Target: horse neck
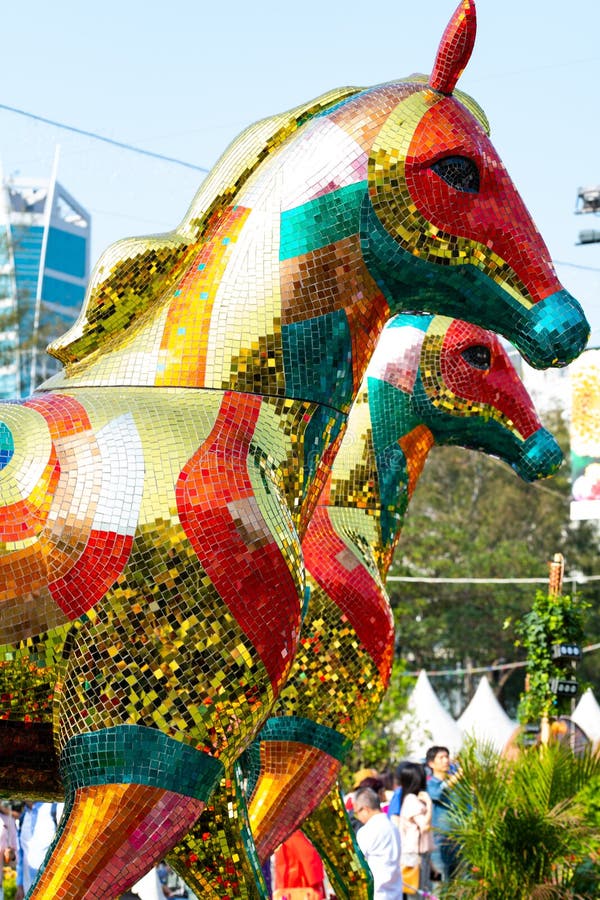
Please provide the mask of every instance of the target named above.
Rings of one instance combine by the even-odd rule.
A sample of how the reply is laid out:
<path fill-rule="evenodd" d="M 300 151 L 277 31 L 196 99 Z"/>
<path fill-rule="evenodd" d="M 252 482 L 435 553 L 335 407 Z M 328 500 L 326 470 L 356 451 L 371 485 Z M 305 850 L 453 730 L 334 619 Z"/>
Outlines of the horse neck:
<path fill-rule="evenodd" d="M 384 580 L 391 562 L 400 536 L 407 508 L 434 440 L 432 433 L 413 413 L 410 396 L 371 378 L 368 389 L 359 394 L 350 414 L 347 431 L 333 466 L 319 505 L 326 508 L 335 529 L 337 521 L 350 523 L 343 526 L 345 540 L 355 544 L 358 556 L 364 557 L 366 545 L 372 561 Z M 393 403 L 381 403 L 380 391 L 394 390 Z M 352 510 L 351 516 L 344 515 L 343 510 Z M 377 536 L 373 538 L 375 521 Z M 382 417 L 382 408 L 388 413 Z"/>

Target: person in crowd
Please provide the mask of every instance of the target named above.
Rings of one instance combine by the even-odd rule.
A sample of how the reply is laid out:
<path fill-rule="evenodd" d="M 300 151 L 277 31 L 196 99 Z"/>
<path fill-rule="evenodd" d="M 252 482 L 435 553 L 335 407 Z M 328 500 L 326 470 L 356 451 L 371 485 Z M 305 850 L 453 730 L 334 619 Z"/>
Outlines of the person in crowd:
<path fill-rule="evenodd" d="M 382 811 L 387 811 L 387 804 L 384 809 L 386 799 L 385 788 L 383 780 L 378 776 L 366 776 L 358 785 L 354 793 L 359 789 L 366 787 L 370 788 L 378 795 Z M 349 820 L 355 833 L 362 827 L 362 824 L 355 815 L 352 807 L 348 811 Z"/>
<path fill-rule="evenodd" d="M 158 876 L 162 887 L 163 895 L 168 898 L 186 898 L 186 900 L 195 900 L 196 896 L 186 884 L 179 874 L 163 861 L 157 868 Z"/>
<path fill-rule="evenodd" d="M 424 767 L 417 763 L 408 763 L 400 770 L 399 777 L 403 797 L 399 821 L 401 847 L 401 868 L 405 884 L 423 891 L 430 891 L 430 856 L 434 846 L 432 831 L 432 801 L 426 789 L 426 775 Z"/>
<path fill-rule="evenodd" d="M 375 791 L 368 787 L 364 787 L 357 790 L 354 797 L 354 814 L 362 826 L 357 833 L 357 841 L 373 875 L 374 889 L 373 900 L 402 900 L 402 877 L 400 867 L 400 839 L 398 830 L 381 810 L 379 796 Z"/>
<path fill-rule="evenodd" d="M 361 786 L 365 778 L 378 778 L 379 774 L 377 770 L 372 768 L 362 768 L 357 771 L 354 776 L 352 791 L 345 796 L 345 805 L 348 812 L 351 812 L 353 808 L 354 795 L 357 789 Z"/>
<path fill-rule="evenodd" d="M 385 786 L 383 779 L 379 776 L 375 777 L 370 776 L 363 779 L 358 786 L 359 789 L 366 787 L 371 788 L 377 794 L 380 801 L 380 806 L 383 812 L 387 812 L 387 800 Z"/>
<path fill-rule="evenodd" d="M 397 767 L 394 772 L 394 790 L 387 810 L 387 814 L 391 821 L 399 828 L 399 821 L 402 802 L 402 789 L 400 785 L 400 774 L 407 761 L 402 761 Z"/>
<path fill-rule="evenodd" d="M 15 900 L 22 900 L 29 890 L 37 875 L 39 869 L 45 860 L 46 854 L 55 836 L 64 807 L 64 803 L 45 803 L 26 800 L 23 805 L 23 809 L 18 822 L 18 837 L 16 891 Z"/>
<path fill-rule="evenodd" d="M 383 798 L 381 801 L 381 808 L 384 813 L 389 814 L 389 806 L 396 786 L 395 781 L 395 774 L 391 767 L 386 767 L 380 775 L 384 787 Z"/>
<path fill-rule="evenodd" d="M 4 899 L 3 886 L 4 865 L 9 864 L 16 858 L 17 846 L 17 832 L 14 818 L 12 814 L 10 804 L 5 800 L 0 800 L 0 900 Z"/>
<path fill-rule="evenodd" d="M 319 855 L 312 844 L 301 831 L 297 830 L 277 848 L 274 855 L 275 883 L 274 900 L 285 895 L 290 889 L 299 888 L 305 889 L 302 900 L 322 900 L 326 897 L 324 882 L 325 876 L 323 864 Z"/>
<path fill-rule="evenodd" d="M 449 827 L 449 812 L 451 801 L 451 788 L 454 781 L 454 777 L 449 778 L 451 768 L 449 751 L 447 747 L 435 745 L 426 750 L 426 765 L 431 773 L 427 780 L 427 791 L 432 801 L 433 810 L 432 819 L 434 846 L 431 856 L 432 879 L 438 881 L 447 881 L 453 876 L 456 866 L 457 847 L 449 838 L 447 834 Z"/>

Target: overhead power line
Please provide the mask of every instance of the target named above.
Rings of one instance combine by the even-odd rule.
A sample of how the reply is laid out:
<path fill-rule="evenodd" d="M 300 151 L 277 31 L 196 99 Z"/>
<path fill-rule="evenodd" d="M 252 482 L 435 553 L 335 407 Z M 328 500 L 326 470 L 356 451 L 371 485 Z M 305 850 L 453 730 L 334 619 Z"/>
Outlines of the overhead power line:
<path fill-rule="evenodd" d="M 464 584 L 515 584 L 522 583 L 527 584 L 542 583 L 546 584 L 548 581 L 548 577 L 498 578 L 452 577 L 398 576 L 391 575 L 385 581 L 431 583 L 433 584 L 438 583 L 443 584 L 447 583 Z M 573 577 L 565 576 L 565 581 L 570 581 L 576 584 L 584 584 L 591 581 L 600 581 L 600 575 L 578 575 Z"/>
<path fill-rule="evenodd" d="M 0 103 L 0 108 L 5 110 L 49 125 L 112 145 L 126 150 L 198 171 L 206 174 L 210 171 L 208 168 L 162 154 L 109 138 L 103 135 L 53 120 L 24 110 Z"/>
<path fill-rule="evenodd" d="M 600 272 L 600 267 L 589 266 L 568 262 L 565 261 L 553 260 L 553 264 L 560 266 L 565 266 L 577 269 L 588 271 L 596 272 Z"/>

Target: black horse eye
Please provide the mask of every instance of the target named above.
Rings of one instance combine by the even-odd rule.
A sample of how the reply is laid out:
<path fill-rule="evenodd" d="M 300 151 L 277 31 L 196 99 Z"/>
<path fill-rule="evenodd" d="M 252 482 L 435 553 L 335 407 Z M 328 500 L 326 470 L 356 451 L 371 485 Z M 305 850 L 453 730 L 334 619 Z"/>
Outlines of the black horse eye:
<path fill-rule="evenodd" d="M 439 160 L 431 166 L 432 170 L 450 186 L 458 191 L 472 193 L 478 193 L 480 185 L 479 178 L 479 172 L 476 164 L 470 158 L 459 156 L 450 156 Z"/>
<path fill-rule="evenodd" d="M 462 351 L 461 355 L 468 364 L 475 368 L 483 370 L 489 370 L 491 363 L 491 356 L 489 348 L 483 345 L 473 345 Z"/>

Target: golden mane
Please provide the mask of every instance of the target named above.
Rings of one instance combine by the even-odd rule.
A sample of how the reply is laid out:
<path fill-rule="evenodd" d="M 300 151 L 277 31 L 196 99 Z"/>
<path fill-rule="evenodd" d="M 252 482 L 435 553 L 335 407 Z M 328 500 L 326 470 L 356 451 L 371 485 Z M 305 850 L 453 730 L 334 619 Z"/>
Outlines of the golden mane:
<path fill-rule="evenodd" d="M 230 144 L 201 185 L 180 225 L 172 231 L 161 234 L 119 240 L 103 252 L 92 274 L 82 309 L 76 322 L 66 333 L 48 346 L 47 351 L 66 365 L 76 363 L 102 348 L 108 338 L 131 327 L 133 323 L 146 318 L 157 300 L 182 274 L 210 226 L 220 215 L 223 208 L 231 204 L 239 191 L 262 162 L 307 120 L 362 90 L 355 87 L 344 87 L 332 90 L 287 112 L 264 119 L 248 127 Z"/>

